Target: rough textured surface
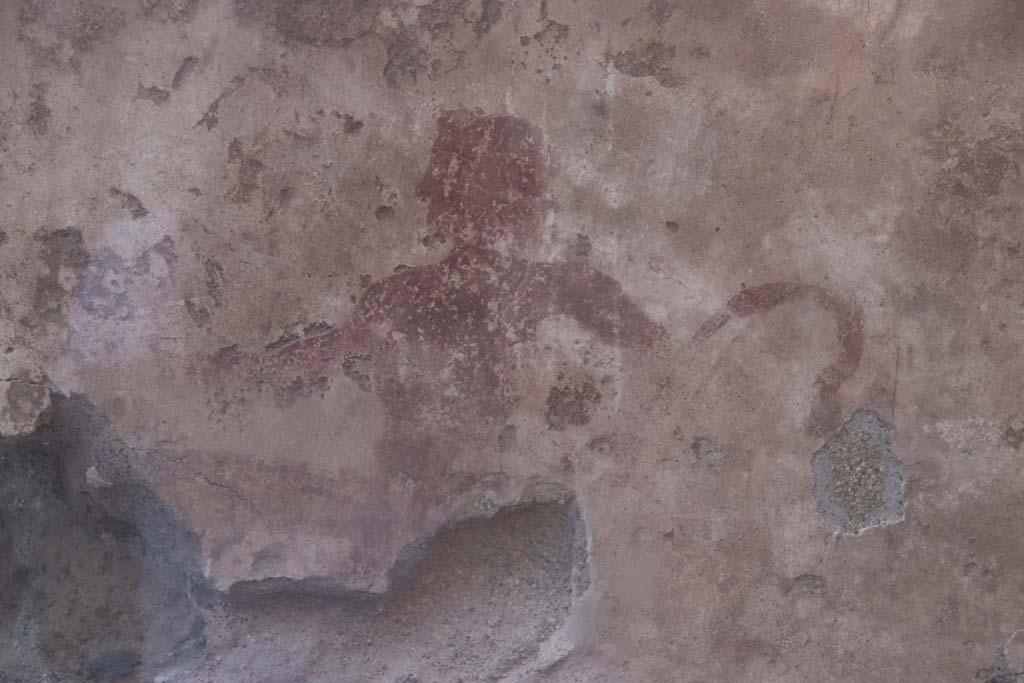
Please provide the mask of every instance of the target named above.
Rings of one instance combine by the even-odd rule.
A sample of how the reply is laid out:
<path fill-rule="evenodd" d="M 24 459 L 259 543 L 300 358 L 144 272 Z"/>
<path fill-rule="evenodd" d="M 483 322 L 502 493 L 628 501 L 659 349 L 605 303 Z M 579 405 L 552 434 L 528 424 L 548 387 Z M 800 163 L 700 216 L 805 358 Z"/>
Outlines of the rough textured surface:
<path fill-rule="evenodd" d="M 0 439 L 0 574 L 5 580 L 0 608 L 4 615 L 3 637 L 0 641 L 0 670 L 4 681 L 37 681 L 49 674 L 95 680 L 150 680 L 166 667 L 194 658 L 204 647 L 204 622 L 194 603 L 188 568 L 178 563 L 189 555 L 171 543 L 177 523 L 150 493 L 140 490 L 136 484 L 104 482 L 101 488 L 76 487 L 66 478 L 72 458 L 62 462 L 57 453 L 72 454 L 87 436 L 77 425 L 68 424 L 70 405 L 58 408 L 54 426 L 35 436 Z"/>
<path fill-rule="evenodd" d="M 887 424 L 874 412 L 866 409 L 858 409 L 848 421 L 837 430 L 813 456 L 814 486 L 818 510 L 840 532 L 859 533 L 877 526 L 896 523 L 904 520 L 905 467 L 893 451 L 891 444 L 891 426 Z"/>
<path fill-rule="evenodd" d="M 1024 537 L 1019 534 L 1024 448 L 1020 339 L 1024 339 L 1024 5 L 1015 0 L 300 0 L 6 0 L 0 17 L 0 680 L 333 681 L 922 681 L 1012 681 L 1024 667 Z"/>

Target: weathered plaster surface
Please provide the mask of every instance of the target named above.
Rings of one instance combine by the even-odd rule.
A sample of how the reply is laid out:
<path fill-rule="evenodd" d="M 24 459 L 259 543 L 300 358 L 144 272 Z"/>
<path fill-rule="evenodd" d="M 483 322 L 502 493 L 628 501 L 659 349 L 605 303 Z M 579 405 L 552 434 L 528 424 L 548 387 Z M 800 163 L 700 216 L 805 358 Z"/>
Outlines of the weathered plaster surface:
<path fill-rule="evenodd" d="M 1024 538 L 1020 533 L 1024 486 L 1024 232 L 1024 5 L 1014 0 L 543 0 L 5 0 L 0 14 L 0 680 L 325 681 L 1010 681 L 1024 668 Z"/>

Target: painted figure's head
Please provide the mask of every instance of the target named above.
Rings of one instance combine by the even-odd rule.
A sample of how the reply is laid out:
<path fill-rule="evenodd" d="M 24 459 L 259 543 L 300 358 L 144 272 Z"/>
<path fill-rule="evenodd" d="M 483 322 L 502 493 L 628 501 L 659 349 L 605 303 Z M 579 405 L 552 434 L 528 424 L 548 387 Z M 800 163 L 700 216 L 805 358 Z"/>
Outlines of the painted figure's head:
<path fill-rule="evenodd" d="M 539 200 L 545 185 L 545 165 L 542 153 L 542 137 L 539 130 L 517 117 L 479 115 L 464 111 L 445 112 L 439 120 L 437 137 L 432 148 L 429 168 L 417 188 L 417 196 L 429 202 L 428 220 L 431 225 L 446 232 L 458 246 L 492 246 L 504 240 L 517 240 L 536 229 Z"/>

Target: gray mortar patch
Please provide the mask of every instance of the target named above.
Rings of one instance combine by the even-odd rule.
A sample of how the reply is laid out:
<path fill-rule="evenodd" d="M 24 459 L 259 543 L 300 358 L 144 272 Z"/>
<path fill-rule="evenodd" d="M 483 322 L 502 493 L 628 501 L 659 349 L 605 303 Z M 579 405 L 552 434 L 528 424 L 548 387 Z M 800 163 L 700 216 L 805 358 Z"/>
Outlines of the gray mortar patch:
<path fill-rule="evenodd" d="M 875 527 L 896 523 L 904 520 L 905 467 L 892 449 L 891 440 L 892 427 L 871 409 L 860 408 L 830 436 L 823 446 L 813 454 L 814 493 L 818 510 L 839 532 L 856 535 Z"/>
<path fill-rule="evenodd" d="M 1023 674 L 1012 669 L 1007 647 L 1005 644 L 997 653 L 992 667 L 980 670 L 975 674 L 975 678 L 983 680 L 986 683 L 1016 683 Z"/>

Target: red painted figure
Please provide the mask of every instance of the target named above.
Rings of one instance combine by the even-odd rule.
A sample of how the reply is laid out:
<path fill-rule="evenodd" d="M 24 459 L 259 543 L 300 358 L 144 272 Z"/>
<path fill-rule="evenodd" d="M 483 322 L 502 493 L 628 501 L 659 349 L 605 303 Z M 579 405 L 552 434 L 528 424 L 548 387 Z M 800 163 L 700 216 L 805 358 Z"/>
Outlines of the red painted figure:
<path fill-rule="evenodd" d="M 545 188 L 545 166 L 540 132 L 521 118 L 479 115 L 460 111 L 445 113 L 440 119 L 428 169 L 417 189 L 417 196 L 429 202 L 427 219 L 432 229 L 443 232 L 452 242 L 449 255 L 436 264 L 406 269 L 368 286 L 351 318 L 341 327 L 260 353 L 235 355 L 226 365 L 250 381 L 280 386 L 321 380 L 343 373 L 377 394 L 387 414 L 386 431 L 378 446 L 377 460 L 390 477 L 402 472 L 420 482 L 452 474 L 447 470 L 461 442 L 485 429 L 495 435 L 517 402 L 510 377 L 521 361 L 516 347 L 534 338 L 540 323 L 549 316 L 568 316 L 605 343 L 633 347 L 649 346 L 664 334 L 624 293 L 617 282 L 580 259 L 567 262 L 531 262 L 518 257 L 518 247 L 540 228 L 540 204 Z"/>

